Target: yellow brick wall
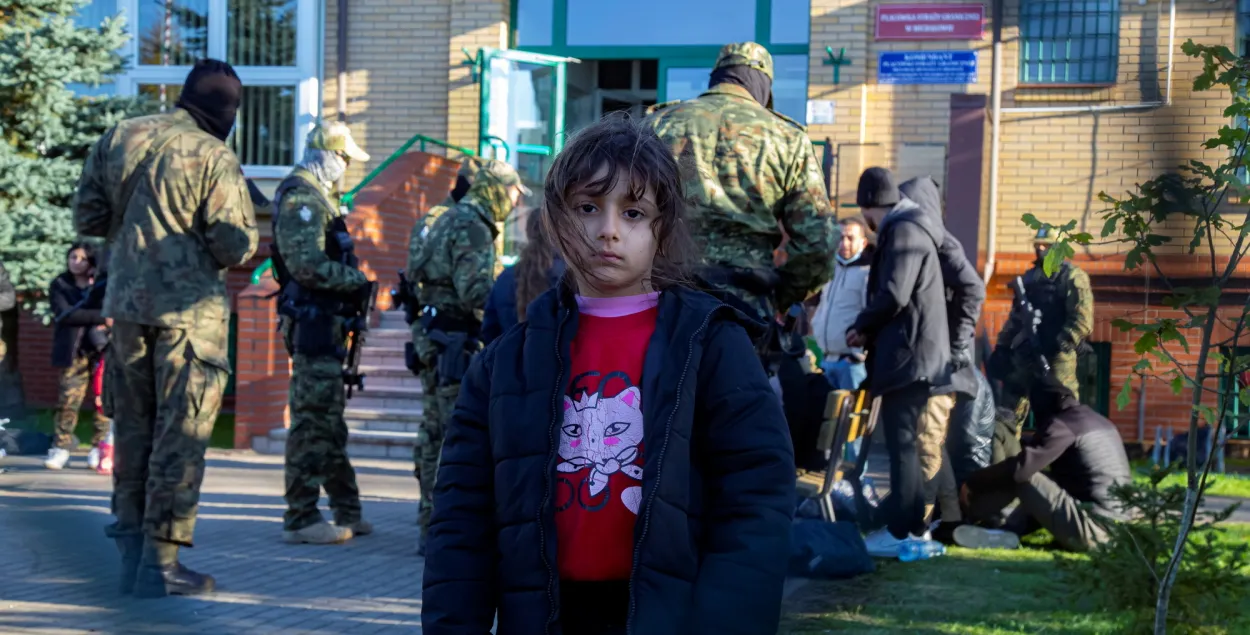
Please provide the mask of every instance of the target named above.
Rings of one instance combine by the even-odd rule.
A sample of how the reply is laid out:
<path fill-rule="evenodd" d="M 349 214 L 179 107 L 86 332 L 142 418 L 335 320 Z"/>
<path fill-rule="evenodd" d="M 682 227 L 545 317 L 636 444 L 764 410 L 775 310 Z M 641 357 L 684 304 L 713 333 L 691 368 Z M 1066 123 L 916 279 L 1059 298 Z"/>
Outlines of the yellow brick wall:
<path fill-rule="evenodd" d="M 1099 191 L 1118 193 L 1191 158 L 1218 159 L 1198 146 L 1228 120 L 1221 117 L 1228 98 L 1217 92 L 1192 94 L 1192 80 L 1201 67 L 1178 50 L 1189 37 L 1200 43 L 1232 43 L 1234 36 L 1234 0 L 1178 0 L 1172 107 L 1142 112 L 1094 114 L 1004 114 L 1001 146 L 998 251 L 1028 252 L 1031 233 L 1020 221 L 1021 214 L 1030 212 L 1045 220 L 1062 221 L 1080 217 L 1095 235 L 1101 229 Z M 877 42 L 873 35 L 876 3 L 841 0 L 811 0 L 812 23 L 809 98 L 836 100 L 835 124 L 809 126 L 810 137 L 840 144 L 838 173 L 832 195 L 844 207 L 854 201 L 855 184 L 862 169 L 878 164 L 892 168 L 903 178 L 939 170 L 941 147 L 948 143 L 951 92 L 990 93 L 992 76 L 992 45 L 990 24 L 983 41 Z M 1119 78 L 1114 88 L 1018 88 L 1018 0 L 1008 0 L 1004 22 L 1003 107 L 1128 104 L 1162 98 L 1166 79 L 1168 19 L 1166 2 L 1154 0 L 1143 6 L 1133 1 L 1121 2 Z M 978 50 L 978 82 L 968 86 L 896 86 L 876 84 L 877 52 L 895 50 Z M 851 64 L 842 68 L 840 85 L 832 84 L 832 67 L 823 65 L 826 46 L 845 50 Z M 988 211 L 988 168 L 982 209 Z"/>
<path fill-rule="evenodd" d="M 348 75 L 346 116 L 356 140 L 373 157 L 368 165 L 352 165 L 346 181 L 353 185 L 416 133 L 446 140 L 448 128 L 448 77 L 446 67 L 452 28 L 451 7 L 447 0 L 351 0 L 348 4 Z M 326 0 L 326 12 L 323 117 L 329 121 L 338 117 L 337 70 L 337 2 Z"/>
<path fill-rule="evenodd" d="M 1227 122 L 1222 113 L 1229 101 L 1220 91 L 1192 92 L 1193 79 L 1202 69 L 1199 61 L 1185 56 L 1179 48 L 1188 38 L 1203 44 L 1231 44 L 1235 36 L 1235 4 L 1230 0 L 1178 0 L 1172 88 L 1173 103 L 1170 107 L 1123 113 L 1077 114 L 1004 114 L 999 211 L 999 252 L 1028 252 L 1032 232 L 1018 220 L 1023 213 L 1032 213 L 1044 220 L 1059 222 L 1075 219 L 1097 237 L 1103 225 L 1098 213 L 1108 207 L 1097 198 L 1101 191 L 1119 197 L 1136 185 L 1192 159 L 1217 162 L 1218 155 L 1199 146 Z M 1168 32 L 1167 3 L 1122 2 L 1119 78 L 1114 89 L 1032 89 L 1016 87 L 1018 48 L 1008 44 L 1004 71 L 1004 107 L 1063 106 L 1076 99 L 1080 105 L 1121 105 L 1163 99 L 1166 83 Z M 1177 238 L 1158 252 L 1181 253 L 1188 234 L 1182 224 L 1167 228 Z M 1091 253 L 1108 253 L 1123 250 L 1114 246 L 1092 247 Z M 1005 28 L 1004 39 L 1012 43 L 1018 34 L 1017 27 Z M 1009 12 L 1007 25 L 1016 20 Z"/>
<path fill-rule="evenodd" d="M 444 71 L 445 83 L 448 90 L 446 120 L 448 140 L 453 144 L 478 149 L 478 123 L 480 114 L 479 85 L 472 81 L 470 67 L 461 64 L 465 59 L 462 48 L 474 55 L 481 48 L 506 48 L 510 7 L 508 0 L 449 0 L 441 1 L 451 5 L 449 61 L 448 67 Z"/>

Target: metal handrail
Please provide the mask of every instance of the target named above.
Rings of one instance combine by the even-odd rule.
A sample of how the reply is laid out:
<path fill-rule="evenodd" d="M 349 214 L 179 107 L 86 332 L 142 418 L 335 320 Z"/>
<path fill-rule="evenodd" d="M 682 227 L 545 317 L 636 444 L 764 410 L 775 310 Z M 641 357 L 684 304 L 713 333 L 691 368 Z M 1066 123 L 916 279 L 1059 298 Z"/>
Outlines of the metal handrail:
<path fill-rule="evenodd" d="M 477 155 L 475 151 L 418 133 L 402 145 L 367 175 L 356 186 L 340 197 L 340 204 L 352 208 L 355 197 L 360 191 L 414 145 L 418 145 L 420 151 L 425 152 L 427 143 L 472 156 Z M 266 272 L 272 270 L 273 264 L 271 259 L 267 259 L 254 270 L 251 277 L 251 284 L 258 285 Z"/>

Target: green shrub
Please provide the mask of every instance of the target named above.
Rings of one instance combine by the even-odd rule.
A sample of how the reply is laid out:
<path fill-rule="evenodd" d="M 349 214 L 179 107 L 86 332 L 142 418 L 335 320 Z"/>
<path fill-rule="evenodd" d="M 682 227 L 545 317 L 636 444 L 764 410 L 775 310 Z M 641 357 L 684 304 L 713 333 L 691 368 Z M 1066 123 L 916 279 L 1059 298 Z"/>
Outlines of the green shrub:
<path fill-rule="evenodd" d="M 1113 487 L 1112 494 L 1133 520 L 1119 523 L 1104 521 L 1110 539 L 1089 553 L 1089 559 L 1059 558 L 1060 566 L 1070 574 L 1080 594 L 1101 596 L 1111 609 L 1131 611 L 1136 617 L 1132 633 L 1152 633 L 1159 576 L 1165 572 L 1177 538 L 1184 508 L 1185 488 L 1181 486 L 1162 486 L 1163 481 L 1177 470 L 1175 466 L 1153 471 L 1147 483 L 1138 482 Z M 1245 620 L 1243 599 L 1250 590 L 1250 579 L 1244 573 L 1250 563 L 1250 545 L 1220 539 L 1225 531 L 1219 524 L 1229 518 L 1238 504 L 1218 512 L 1198 512 L 1172 592 L 1168 620 L 1169 631 L 1176 633 L 1228 633 L 1227 628 Z"/>

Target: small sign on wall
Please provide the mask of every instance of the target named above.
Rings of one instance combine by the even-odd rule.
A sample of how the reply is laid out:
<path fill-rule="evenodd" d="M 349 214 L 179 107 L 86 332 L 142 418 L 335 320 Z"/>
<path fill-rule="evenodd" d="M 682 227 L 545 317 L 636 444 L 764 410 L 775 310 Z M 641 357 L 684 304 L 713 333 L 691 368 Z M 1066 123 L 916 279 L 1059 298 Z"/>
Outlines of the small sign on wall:
<path fill-rule="evenodd" d="M 885 4 L 876 6 L 876 25 L 875 34 L 877 40 L 981 40 L 984 36 L 985 8 L 984 4 Z"/>
<path fill-rule="evenodd" d="M 835 117 L 836 103 L 832 100 L 808 100 L 807 105 L 807 115 L 806 119 L 808 125 L 829 124 L 835 123 Z"/>
<path fill-rule="evenodd" d="M 977 55 L 975 51 L 924 51 L 902 52 L 879 52 L 879 61 L 877 83 L 882 84 L 911 85 L 922 84 L 977 84 Z"/>

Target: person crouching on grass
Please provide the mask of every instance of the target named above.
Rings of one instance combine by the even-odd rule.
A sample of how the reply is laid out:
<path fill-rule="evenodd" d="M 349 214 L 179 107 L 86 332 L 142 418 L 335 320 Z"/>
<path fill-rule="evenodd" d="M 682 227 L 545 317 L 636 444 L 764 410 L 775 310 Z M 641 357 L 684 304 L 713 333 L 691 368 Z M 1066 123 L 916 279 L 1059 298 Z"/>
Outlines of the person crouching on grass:
<path fill-rule="evenodd" d="M 653 635 L 703 633 L 760 635 L 777 631 L 787 561 L 794 492 L 794 459 L 783 411 L 757 359 L 749 332 L 763 326 L 684 283 L 690 249 L 677 164 L 655 134 L 627 118 L 610 117 L 580 132 L 556 159 L 545 185 L 545 222 L 569 269 L 563 283 L 531 303 L 524 326 L 507 331 L 475 359 L 466 377 L 449 426 L 442 455 L 426 557 L 422 615 L 425 634 L 487 633 L 498 611 L 498 635 L 540 633 Z"/>

